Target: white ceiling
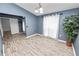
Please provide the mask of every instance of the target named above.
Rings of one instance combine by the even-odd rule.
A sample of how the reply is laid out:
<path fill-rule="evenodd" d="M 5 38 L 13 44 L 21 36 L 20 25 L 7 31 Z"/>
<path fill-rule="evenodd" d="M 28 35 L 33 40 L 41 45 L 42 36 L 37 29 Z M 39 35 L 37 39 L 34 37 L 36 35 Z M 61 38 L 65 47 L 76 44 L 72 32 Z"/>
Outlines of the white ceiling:
<path fill-rule="evenodd" d="M 47 14 L 56 12 L 61 11 L 62 11 L 75 8 L 79 8 L 79 4 L 77 3 L 41 3 L 42 6 L 44 10 L 44 13 L 43 14 L 39 13 L 35 13 L 35 8 L 37 8 L 39 6 L 38 3 L 17 3 L 15 4 L 25 9 L 26 10 L 27 10 L 37 16 Z"/>

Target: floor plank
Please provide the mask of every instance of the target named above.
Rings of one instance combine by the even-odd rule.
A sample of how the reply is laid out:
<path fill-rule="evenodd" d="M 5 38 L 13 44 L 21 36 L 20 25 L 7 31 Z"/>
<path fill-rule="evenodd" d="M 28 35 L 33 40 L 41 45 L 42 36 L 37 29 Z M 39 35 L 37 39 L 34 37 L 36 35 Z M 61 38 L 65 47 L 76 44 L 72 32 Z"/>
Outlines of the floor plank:
<path fill-rule="evenodd" d="M 65 43 L 63 43 L 59 42 L 54 39 L 42 36 L 37 36 L 39 35 L 30 38 L 26 38 L 23 34 L 16 34 L 18 35 L 14 35 L 11 37 L 13 38 L 7 41 L 6 40 L 4 45 L 5 51 L 5 55 L 8 56 L 73 56 L 73 52 L 72 48 L 67 47 Z"/>

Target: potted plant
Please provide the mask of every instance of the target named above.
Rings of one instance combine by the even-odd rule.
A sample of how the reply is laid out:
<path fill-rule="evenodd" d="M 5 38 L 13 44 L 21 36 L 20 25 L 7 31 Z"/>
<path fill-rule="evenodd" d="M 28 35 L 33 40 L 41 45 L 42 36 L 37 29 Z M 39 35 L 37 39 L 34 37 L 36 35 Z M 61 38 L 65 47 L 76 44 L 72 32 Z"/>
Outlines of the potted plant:
<path fill-rule="evenodd" d="M 72 16 L 65 17 L 64 22 L 63 26 L 64 24 L 64 31 L 66 32 L 67 36 L 67 43 L 66 41 L 67 46 L 71 47 L 72 46 L 72 42 L 76 34 L 77 36 L 79 29 L 79 15 L 70 15 Z"/>

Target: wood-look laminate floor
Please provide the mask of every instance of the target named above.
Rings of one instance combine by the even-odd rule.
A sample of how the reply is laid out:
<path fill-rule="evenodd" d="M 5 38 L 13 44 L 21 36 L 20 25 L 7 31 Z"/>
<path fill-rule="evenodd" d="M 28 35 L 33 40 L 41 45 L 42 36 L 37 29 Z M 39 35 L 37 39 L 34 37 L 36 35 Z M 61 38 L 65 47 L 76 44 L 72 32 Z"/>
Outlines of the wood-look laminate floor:
<path fill-rule="evenodd" d="M 11 38 L 7 41 L 5 41 L 4 48 L 5 52 L 4 50 L 6 56 L 73 56 L 73 52 L 72 48 L 67 47 L 65 43 L 63 43 L 59 42 L 54 39 L 42 36 L 38 36 L 38 35 L 33 37 L 27 38 L 22 34 L 17 34 L 19 35 L 13 35 L 12 38 Z"/>
<path fill-rule="evenodd" d="M 4 36 L 3 34 L 3 40 L 6 41 L 10 38 L 8 37 L 11 37 L 11 31 L 3 31 Z"/>

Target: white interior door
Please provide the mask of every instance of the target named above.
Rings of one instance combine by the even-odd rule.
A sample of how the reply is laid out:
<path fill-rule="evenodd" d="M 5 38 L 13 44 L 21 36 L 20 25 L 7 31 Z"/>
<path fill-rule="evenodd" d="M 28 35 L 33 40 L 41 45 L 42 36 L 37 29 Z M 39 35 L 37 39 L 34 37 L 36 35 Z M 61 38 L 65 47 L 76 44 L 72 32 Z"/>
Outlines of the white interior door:
<path fill-rule="evenodd" d="M 10 21 L 11 33 L 11 34 L 15 34 L 20 32 L 19 31 L 18 19 L 15 19 L 11 18 Z"/>
<path fill-rule="evenodd" d="M 45 16 L 43 20 L 44 20 L 43 25 L 43 32 L 45 36 L 49 36 L 53 38 L 57 38 L 58 34 L 58 30 L 59 20 L 59 15 L 58 14 L 54 14 L 56 15 Z"/>

